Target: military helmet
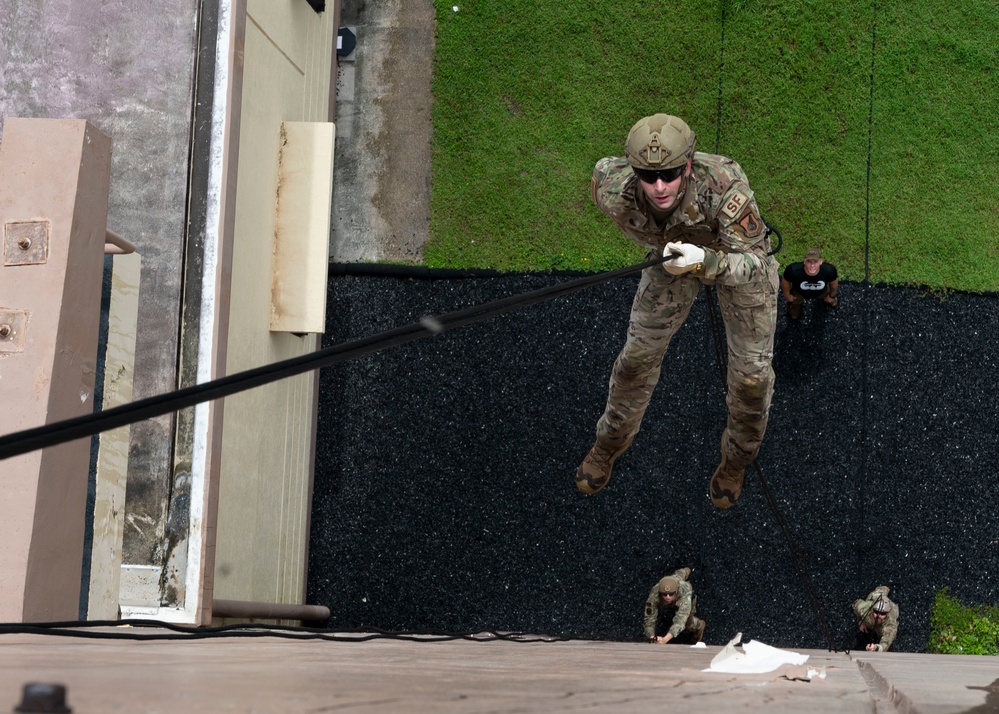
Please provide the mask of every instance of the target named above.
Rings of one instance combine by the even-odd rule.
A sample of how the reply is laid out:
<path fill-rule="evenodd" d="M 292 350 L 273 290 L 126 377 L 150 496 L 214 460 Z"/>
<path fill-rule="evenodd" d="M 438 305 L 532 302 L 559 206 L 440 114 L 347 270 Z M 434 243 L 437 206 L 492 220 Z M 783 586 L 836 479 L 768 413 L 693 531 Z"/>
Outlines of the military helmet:
<path fill-rule="evenodd" d="M 658 584 L 660 594 L 674 594 L 678 591 L 679 583 L 678 579 L 672 576 L 668 576 L 661 579 Z"/>
<path fill-rule="evenodd" d="M 694 133 L 682 119 L 671 115 L 660 113 L 640 119 L 630 130 L 626 143 L 626 156 L 631 166 L 638 169 L 659 170 L 681 167 L 693 153 L 696 139 Z"/>
<path fill-rule="evenodd" d="M 879 614 L 888 614 L 891 609 L 891 602 L 884 598 L 880 598 L 876 600 L 872 608 L 872 612 Z"/>

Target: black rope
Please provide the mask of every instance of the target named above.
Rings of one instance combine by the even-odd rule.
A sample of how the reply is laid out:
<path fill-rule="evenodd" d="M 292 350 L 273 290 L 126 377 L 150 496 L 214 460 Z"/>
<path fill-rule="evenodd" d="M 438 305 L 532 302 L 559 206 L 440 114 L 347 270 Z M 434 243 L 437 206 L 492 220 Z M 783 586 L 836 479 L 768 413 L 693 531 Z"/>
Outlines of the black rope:
<path fill-rule="evenodd" d="M 752 463 L 765 498 L 785 538 L 815 616 L 824 634 L 830 651 L 838 651 L 834 644 L 829 626 L 822 612 L 818 597 L 788 523 L 779 509 L 756 459 Z M 727 350 L 723 349 L 722 330 L 713 286 L 706 286 L 706 296 L 713 340 L 715 344 L 715 356 L 720 376 L 727 392 Z M 726 17 L 725 2 L 722 2 L 721 33 L 718 92 L 716 120 L 715 153 L 719 152 L 722 113 L 725 23 Z M 777 235 L 777 248 L 772 248 L 768 255 L 772 256 L 781 250 L 783 239 L 781 233 L 763 219 L 768 231 Z"/>
<path fill-rule="evenodd" d="M 716 361 L 722 381 L 727 384 L 726 375 L 726 354 L 723 346 L 727 343 L 722 338 L 722 333 L 718 320 L 718 312 L 713 285 L 708 285 L 705 289 L 706 298 L 715 350 Z M 714 151 L 715 155 L 720 152 L 720 136 L 722 120 L 724 60 L 726 17 L 726 8 L 727 2 L 723 0 L 721 4 L 721 24 L 719 55 L 718 84 L 716 111 L 716 129 Z"/>
<path fill-rule="evenodd" d="M 773 256 L 780 252 L 783 242 L 782 235 L 776 227 L 766 221 L 766 219 L 761 216 L 768 231 L 767 238 L 771 232 L 777 236 L 777 243 L 776 247 L 772 247 L 768 254 L 768 255 Z"/>
<path fill-rule="evenodd" d="M 725 39 L 726 17 L 726 2 L 723 0 L 721 4 L 721 31 L 719 55 L 719 65 L 718 88 L 716 116 L 716 129 L 714 153 L 718 154 L 720 147 L 721 118 L 722 112 L 723 86 L 724 55 Z"/>
<path fill-rule="evenodd" d="M 710 321 L 710 325 L 714 348 L 716 365 L 723 385 L 727 385 L 727 352 L 726 348 L 727 342 L 722 327 L 715 292 L 713 286 L 706 286 L 706 299 Z"/>
<path fill-rule="evenodd" d="M 771 491 L 757 460 L 754 460 L 752 464 L 757 476 L 760 486 L 768 505 L 784 536 L 793 559 L 807 597 L 827 643 L 829 651 L 837 651 L 831 629 L 823 613 L 821 604 L 800 550 L 791 530 L 790 526 L 779 507 Z"/>
<path fill-rule="evenodd" d="M 864 572 L 866 549 L 859 544 L 865 540 L 862 536 L 865 530 L 865 512 L 868 450 L 866 446 L 868 439 L 868 403 L 869 399 L 868 368 L 868 349 L 870 342 L 870 326 L 871 318 L 867 296 L 870 286 L 870 201 L 872 160 L 875 60 L 876 54 L 877 0 L 874 0 L 872 8 L 871 52 L 869 82 L 868 141 L 866 167 L 864 276 L 862 291 L 864 298 L 861 302 L 863 333 L 860 352 L 861 367 L 860 372 L 861 383 L 860 392 L 861 403 L 859 444 L 861 453 L 856 482 L 857 502 L 857 522 L 854 531 L 858 536 L 857 554 L 858 560 L 858 574 L 862 582 L 866 581 L 869 575 Z"/>
<path fill-rule="evenodd" d="M 835 645 L 829 625 L 822 612 L 821 604 L 790 526 L 779 507 L 771 491 L 757 460 L 753 460 L 752 465 L 756 473 L 765 499 L 786 541 L 800 579 L 814 614 L 824 635 L 829 651 L 840 651 Z M 714 334 L 716 359 L 721 377 L 727 393 L 727 380 L 725 362 L 719 341 L 721 330 L 718 313 L 713 294 L 710 289 L 707 294 L 712 334 Z"/>
<path fill-rule="evenodd" d="M 705 297 L 707 308 L 710 318 L 709 322 L 716 362 L 723 384 L 726 384 L 725 373 L 725 348 L 726 342 L 723 337 L 716 314 L 717 308 L 714 289 L 714 285 L 705 285 Z M 716 122 L 715 141 L 713 150 L 716 155 L 720 150 L 720 139 L 723 99 L 724 56 L 726 19 L 726 0 L 722 0 L 720 4 L 721 13 L 720 20 L 720 33 L 717 98 L 716 105 Z M 708 531 L 710 520 L 706 518 L 701 521 L 700 534 L 700 554 L 699 559 L 703 560 L 704 545 L 709 539 Z M 705 435 L 701 442 L 701 448 L 707 448 Z M 707 435 L 710 431 L 705 427 L 702 434 Z"/>
<path fill-rule="evenodd" d="M 79 621 L 36 623 L 0 623 L 0 634 L 27 634 L 114 640 L 195 640 L 219 638 L 255 638 L 268 637 L 305 640 L 320 640 L 344 642 L 363 642 L 379 639 L 389 639 L 419 642 L 434 642 L 460 640 L 486 642 L 499 640 L 526 643 L 571 641 L 582 638 L 557 635 L 487 630 L 476 632 L 414 631 L 392 631 L 375 628 L 358 628 L 337 630 L 257 623 L 241 623 L 211 627 L 187 626 L 153 620 L 127 619 L 104 621 Z M 155 631 L 142 632 L 144 628 Z"/>
<path fill-rule="evenodd" d="M 610 280 L 629 275 L 660 264 L 668 258 L 659 256 L 643 263 L 603 273 L 596 274 L 530 292 L 493 301 L 436 317 L 425 317 L 418 322 L 300 356 L 92 414 L 85 415 L 5 435 L 0 438 L 0 460 L 98 433 L 216 399 L 292 376 L 414 341 L 560 296 Z"/>
<path fill-rule="evenodd" d="M 866 173 L 865 216 L 865 250 L 864 254 L 865 270 L 864 284 L 868 285 L 870 274 L 870 200 L 873 130 L 874 92 L 874 84 L 876 49 L 877 0 L 874 0 L 873 7 L 871 53 L 871 58 L 869 80 L 868 145 L 867 150 Z"/>

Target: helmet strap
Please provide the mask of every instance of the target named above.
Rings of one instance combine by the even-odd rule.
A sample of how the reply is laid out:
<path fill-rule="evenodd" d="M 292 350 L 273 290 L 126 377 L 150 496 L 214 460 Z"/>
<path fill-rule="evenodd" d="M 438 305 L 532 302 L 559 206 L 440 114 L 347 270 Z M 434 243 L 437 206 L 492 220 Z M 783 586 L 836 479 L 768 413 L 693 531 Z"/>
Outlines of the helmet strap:
<path fill-rule="evenodd" d="M 682 177 L 679 189 L 677 193 L 674 210 L 680 205 L 685 194 L 690 180 L 690 175 L 685 173 Z"/>

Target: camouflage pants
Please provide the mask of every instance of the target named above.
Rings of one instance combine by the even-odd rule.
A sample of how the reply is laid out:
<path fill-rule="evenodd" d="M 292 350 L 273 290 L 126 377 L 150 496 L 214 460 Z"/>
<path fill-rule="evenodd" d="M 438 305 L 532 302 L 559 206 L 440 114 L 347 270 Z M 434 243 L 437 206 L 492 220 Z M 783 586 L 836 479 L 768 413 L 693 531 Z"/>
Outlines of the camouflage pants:
<path fill-rule="evenodd" d="M 695 616 L 694 608 L 691 613 L 684 627 L 684 631 L 692 633 L 698 630 L 703 620 Z"/>
<path fill-rule="evenodd" d="M 632 307 L 626 342 L 613 367 L 605 410 L 597 425 L 597 440 L 610 448 L 629 445 L 639 429 L 653 391 L 659 380 L 663 358 L 671 339 L 686 319 L 701 285 L 699 278 L 687 275 L 672 276 L 661 265 L 644 269 Z M 754 459 L 762 442 L 767 423 L 774 382 L 772 365 L 778 285 L 776 260 L 771 259 L 769 274 L 761 281 L 734 286 L 715 285 L 728 343 L 727 402 L 728 409 L 726 451 L 734 459 L 748 463 Z"/>

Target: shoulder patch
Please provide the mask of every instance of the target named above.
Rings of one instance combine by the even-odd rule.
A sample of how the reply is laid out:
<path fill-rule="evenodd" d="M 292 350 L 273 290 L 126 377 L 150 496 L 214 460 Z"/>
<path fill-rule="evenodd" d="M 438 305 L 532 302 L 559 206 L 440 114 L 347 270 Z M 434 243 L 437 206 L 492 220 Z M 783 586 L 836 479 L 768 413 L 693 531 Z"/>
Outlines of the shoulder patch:
<path fill-rule="evenodd" d="M 749 196 L 741 190 L 736 190 L 731 193 L 721 208 L 721 212 L 730 219 L 735 219 L 749 203 Z"/>
<path fill-rule="evenodd" d="M 749 238 L 754 238 L 763 232 L 765 225 L 760 216 L 757 215 L 755 211 L 750 208 L 737 222 L 742 228 L 745 235 Z"/>

